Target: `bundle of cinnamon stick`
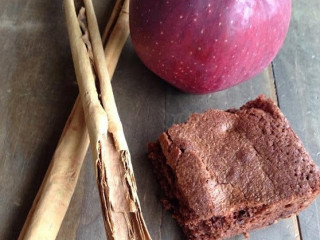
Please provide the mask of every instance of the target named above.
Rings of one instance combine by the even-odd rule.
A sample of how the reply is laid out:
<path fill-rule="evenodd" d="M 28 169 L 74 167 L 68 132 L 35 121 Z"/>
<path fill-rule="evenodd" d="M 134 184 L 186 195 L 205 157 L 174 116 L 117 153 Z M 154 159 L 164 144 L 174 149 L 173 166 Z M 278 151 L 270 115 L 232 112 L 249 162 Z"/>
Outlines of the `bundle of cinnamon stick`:
<path fill-rule="evenodd" d="M 72 0 L 64 0 L 64 6 L 69 37 L 76 76 L 79 87 L 79 94 L 65 127 L 49 167 L 19 237 L 20 240 L 35 239 L 47 240 L 56 238 L 74 191 L 81 167 L 90 142 L 93 155 L 93 163 L 100 196 L 103 218 L 108 239 L 151 239 L 142 215 L 128 147 L 118 113 L 111 85 L 111 79 L 118 61 L 120 54 L 129 34 L 128 14 L 129 8 L 129 0 L 117 0 L 102 38 L 100 36 L 96 18 L 91 0 L 84 0 L 76 3 Z"/>

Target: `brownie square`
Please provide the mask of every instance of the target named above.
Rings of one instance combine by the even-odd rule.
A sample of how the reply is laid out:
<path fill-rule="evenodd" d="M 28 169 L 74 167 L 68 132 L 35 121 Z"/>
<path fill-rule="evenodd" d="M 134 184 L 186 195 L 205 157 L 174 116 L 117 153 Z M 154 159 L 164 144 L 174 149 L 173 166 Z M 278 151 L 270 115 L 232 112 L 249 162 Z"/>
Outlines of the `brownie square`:
<path fill-rule="evenodd" d="M 173 211 L 173 215 L 189 239 L 222 239 L 270 225 L 280 218 L 285 218 L 297 213 L 308 206 L 320 192 L 320 172 L 301 142 L 290 126 L 287 120 L 273 101 L 262 95 L 256 99 L 247 103 L 238 110 L 234 109 L 225 111 L 211 109 L 201 114 L 192 114 L 187 122 L 174 125 L 161 135 L 156 143 L 149 144 L 149 157 L 152 161 L 155 171 L 165 195 L 163 202 L 164 207 Z"/>

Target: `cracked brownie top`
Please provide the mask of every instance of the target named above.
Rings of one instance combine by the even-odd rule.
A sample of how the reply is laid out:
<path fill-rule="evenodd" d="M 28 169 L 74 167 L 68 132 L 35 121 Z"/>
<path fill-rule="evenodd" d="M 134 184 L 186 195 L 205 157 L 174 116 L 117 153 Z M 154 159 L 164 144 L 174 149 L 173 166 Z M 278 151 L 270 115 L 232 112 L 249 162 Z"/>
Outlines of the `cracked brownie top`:
<path fill-rule="evenodd" d="M 251 205 L 260 206 L 276 202 L 285 201 L 290 203 L 290 199 L 303 196 L 307 198 L 319 189 L 320 174 L 310 156 L 305 150 L 301 142 L 290 127 L 286 119 L 275 104 L 269 99 L 260 95 L 257 99 L 248 103 L 238 110 L 221 111 L 217 110 L 210 110 L 202 114 L 192 114 L 187 123 L 174 125 L 159 137 L 161 147 L 166 158 L 166 162 L 172 169 L 175 174 L 176 182 L 176 188 L 179 193 L 179 197 L 191 211 L 195 212 L 198 219 L 207 219 L 214 215 L 227 215 Z"/>

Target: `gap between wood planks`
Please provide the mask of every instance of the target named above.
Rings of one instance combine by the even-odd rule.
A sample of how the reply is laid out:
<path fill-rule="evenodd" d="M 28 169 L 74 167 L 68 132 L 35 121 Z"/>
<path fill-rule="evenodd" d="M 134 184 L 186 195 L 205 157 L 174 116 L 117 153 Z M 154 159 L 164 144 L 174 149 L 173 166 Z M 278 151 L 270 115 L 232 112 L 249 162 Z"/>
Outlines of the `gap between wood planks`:
<path fill-rule="evenodd" d="M 272 95 L 271 97 L 277 104 L 280 109 L 279 103 L 279 99 L 278 98 L 276 81 L 274 71 L 274 67 L 272 62 L 268 67 L 267 70 L 267 78 L 270 79 Z M 291 218 L 293 224 L 293 228 L 295 236 L 295 240 L 303 240 L 302 238 L 300 225 L 298 216 L 297 215 L 293 215 Z"/>

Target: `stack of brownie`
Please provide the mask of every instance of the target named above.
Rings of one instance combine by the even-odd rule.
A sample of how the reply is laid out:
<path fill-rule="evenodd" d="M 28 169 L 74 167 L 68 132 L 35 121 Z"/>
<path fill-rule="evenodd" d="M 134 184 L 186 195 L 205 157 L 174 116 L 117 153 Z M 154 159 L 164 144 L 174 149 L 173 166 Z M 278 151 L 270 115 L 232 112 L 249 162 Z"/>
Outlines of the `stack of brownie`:
<path fill-rule="evenodd" d="M 249 102 L 238 110 L 233 109 L 225 111 L 211 109 L 202 114 L 193 114 L 186 123 L 174 125 L 161 135 L 156 143 L 149 144 L 149 157 L 153 163 L 155 171 L 165 195 L 163 202 L 165 207 L 173 211 L 173 215 L 182 227 L 188 239 L 223 239 L 274 223 L 278 218 L 285 218 L 297 213 L 309 205 L 320 192 L 320 172 L 301 142 L 278 107 L 269 99 L 264 96 L 259 96 L 256 100 Z"/>

